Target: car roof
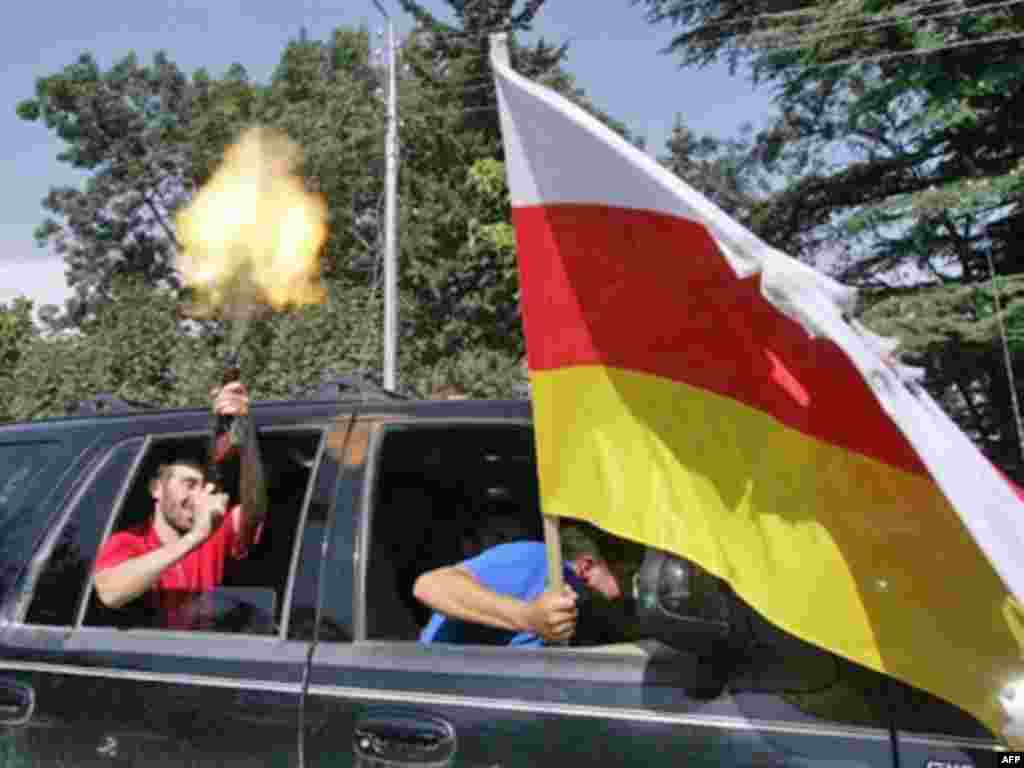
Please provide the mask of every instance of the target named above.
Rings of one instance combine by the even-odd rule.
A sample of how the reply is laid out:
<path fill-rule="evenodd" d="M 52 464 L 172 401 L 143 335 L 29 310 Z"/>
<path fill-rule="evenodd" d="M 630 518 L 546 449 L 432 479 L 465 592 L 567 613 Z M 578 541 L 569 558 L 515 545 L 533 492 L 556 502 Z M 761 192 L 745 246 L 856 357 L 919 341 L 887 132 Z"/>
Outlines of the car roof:
<path fill-rule="evenodd" d="M 262 419 L 283 420 L 291 416 L 304 420 L 327 420 L 342 414 L 355 413 L 403 416 L 414 419 L 470 419 L 529 420 L 532 416 L 530 403 L 527 399 L 485 400 L 464 399 L 438 400 L 356 397 L 330 399 L 253 401 L 252 412 L 258 424 Z M 177 425 L 185 425 L 193 429 L 209 420 L 209 409 L 194 408 L 158 408 L 142 406 L 114 407 L 106 413 L 87 413 L 20 422 L 0 423 L 0 439 L 31 436 L 41 437 L 49 433 L 111 431 L 118 432 L 129 426 L 134 431 L 150 429 L 164 431 Z"/>

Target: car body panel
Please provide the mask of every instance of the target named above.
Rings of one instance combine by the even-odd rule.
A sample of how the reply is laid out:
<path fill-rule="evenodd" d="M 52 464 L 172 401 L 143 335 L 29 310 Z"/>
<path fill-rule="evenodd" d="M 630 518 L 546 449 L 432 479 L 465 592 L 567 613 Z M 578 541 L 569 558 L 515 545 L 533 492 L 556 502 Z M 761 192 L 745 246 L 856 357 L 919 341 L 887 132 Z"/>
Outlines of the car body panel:
<path fill-rule="evenodd" d="M 31 568 L 7 580 L 0 616 L 0 706 L 30 690 L 31 715 L 24 724 L 0 726 L 0 761 L 13 765 L 268 765 L 277 766 L 411 765 L 494 766 L 575 765 L 584 759 L 610 766 L 702 765 L 867 767 L 939 763 L 983 765 L 997 745 L 979 725 L 943 702 L 927 702 L 934 716 L 920 716 L 920 693 L 816 651 L 778 676 L 774 661 L 748 660 L 749 669 L 723 672 L 692 656 L 651 641 L 609 648 L 512 649 L 475 646 L 434 646 L 370 638 L 368 577 L 377 453 L 384 429 L 491 427 L 530 428 L 532 412 L 528 401 L 409 401 L 359 398 L 343 401 L 256 403 L 252 410 L 260 430 L 321 429 L 325 436 L 305 500 L 289 573 L 294 592 L 285 594 L 287 625 L 271 636 L 82 627 L 81 616 L 67 627 L 25 624 Z M 54 532 L 107 453 L 126 440 L 202 435 L 210 428 L 208 411 L 189 409 L 64 419 L 0 426 L 0 447 L 49 440 L 60 446 L 43 491 L 33 490 L 31 531 L 17 539 L 0 527 L 0 541 L 31 548 L 29 560 Z"/>

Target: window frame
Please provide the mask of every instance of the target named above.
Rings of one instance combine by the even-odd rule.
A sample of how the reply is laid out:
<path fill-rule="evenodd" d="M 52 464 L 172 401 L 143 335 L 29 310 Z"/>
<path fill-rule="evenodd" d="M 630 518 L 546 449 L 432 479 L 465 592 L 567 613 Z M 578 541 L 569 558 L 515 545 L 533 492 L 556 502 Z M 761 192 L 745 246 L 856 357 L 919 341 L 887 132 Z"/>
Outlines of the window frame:
<path fill-rule="evenodd" d="M 329 425 L 320 423 L 299 423 L 295 424 L 275 424 L 257 428 L 259 436 L 286 433 L 316 436 L 316 449 L 301 507 L 295 521 L 296 535 L 288 561 L 288 570 L 285 593 L 282 598 L 280 626 L 274 634 L 253 634 L 224 632 L 213 630 L 175 630 L 159 628 L 116 629 L 109 627 L 84 625 L 84 621 L 95 587 L 94 556 L 85 588 L 77 606 L 73 625 L 54 626 L 33 624 L 24 620 L 35 594 L 36 585 L 66 527 L 78 512 L 82 498 L 93 486 L 96 478 L 119 448 L 134 441 L 140 441 L 135 457 L 116 495 L 103 529 L 100 546 L 108 540 L 124 510 L 123 506 L 130 491 L 141 481 L 140 468 L 155 446 L 173 441 L 204 439 L 209 435 L 204 429 L 130 435 L 104 446 L 99 456 L 85 472 L 81 481 L 33 557 L 28 570 L 30 574 L 19 591 L 19 600 L 12 624 L 34 631 L 54 631 L 69 635 L 115 632 L 118 637 L 140 639 L 144 644 L 147 638 L 165 637 L 189 637 L 207 641 L 213 638 L 231 638 L 236 644 L 240 636 L 248 641 L 290 642 L 287 637 L 295 581 L 297 577 L 302 538 L 312 497 L 316 487 L 315 481 L 322 468 L 326 451 Z"/>
<path fill-rule="evenodd" d="M 77 480 L 77 486 L 37 548 L 28 567 L 19 592 L 19 599 L 11 622 L 21 626 L 43 629 L 57 628 L 66 631 L 74 631 L 82 605 L 86 603 L 92 588 L 92 577 L 83 593 L 79 607 L 75 612 L 76 624 L 70 625 L 37 625 L 26 621 L 29 609 L 36 595 L 36 589 L 40 577 L 50 562 L 55 548 L 66 528 L 77 513 L 84 496 L 92 487 L 97 477 L 109 463 L 115 452 L 125 445 L 138 441 L 137 452 L 116 496 L 112 509 L 119 510 L 130 483 L 148 446 L 148 436 L 130 435 L 99 448 L 98 455 L 90 457 L 91 465 L 85 468 Z M 110 523 L 108 519 L 101 542 L 105 541 Z"/>
<path fill-rule="evenodd" d="M 71 438 L 55 436 L 52 441 L 60 444 L 64 452 L 60 457 L 67 464 L 57 475 L 50 490 L 41 495 L 38 506 L 43 509 L 51 508 L 44 527 L 31 543 L 28 554 L 5 594 L 0 596 L 0 621 L 7 623 L 17 623 L 17 617 L 27 610 L 31 595 L 26 596 L 26 585 L 33 574 L 37 556 L 55 525 L 61 525 L 65 508 L 73 502 L 83 484 L 81 479 L 91 475 L 92 468 L 104 457 L 103 437 L 87 439 L 77 443 Z M 19 439 L 0 439 L 0 447 L 21 445 L 26 442 L 37 442 L 42 441 Z"/>
<path fill-rule="evenodd" d="M 362 473 L 357 498 L 349 510 L 339 506 L 335 516 L 350 514 L 353 519 L 354 549 L 349 555 L 333 551 L 327 557 L 351 556 L 353 560 L 353 637 L 349 643 L 318 639 L 313 659 L 316 674 L 331 674 L 344 669 L 356 669 L 361 674 L 411 674 L 447 678 L 466 674 L 534 687 L 540 679 L 549 684 L 599 684 L 640 689 L 646 686 L 652 669 L 674 669 L 687 655 L 662 644 L 650 650 L 634 644 L 581 647 L 520 647 L 448 644 L 425 645 L 416 641 L 366 638 L 367 620 L 366 587 L 383 442 L 390 429 L 432 429 L 500 426 L 534 431 L 532 419 L 519 417 L 468 417 L 426 418 L 395 414 L 359 414 L 353 429 L 366 428 L 369 433 L 361 462 L 352 460 L 353 440 L 346 447 L 342 473 Z"/>
<path fill-rule="evenodd" d="M 384 439 L 389 431 L 397 429 L 442 429 L 448 427 L 508 427 L 536 431 L 532 419 L 519 417 L 473 418 L 422 418 L 390 415 L 360 417 L 357 422 L 365 425 L 370 432 L 362 464 L 345 462 L 344 472 L 362 471 L 363 475 L 357 507 L 352 511 L 356 518 L 353 590 L 353 640 L 345 644 L 320 641 L 320 647 L 355 646 L 354 656 L 360 656 L 360 649 L 369 649 L 370 656 L 380 652 L 372 649 L 389 649 L 388 657 L 428 658 L 427 667 L 452 653 L 457 657 L 471 648 L 473 658 L 501 658 L 511 654 L 522 664 L 527 658 L 538 660 L 528 664 L 540 668 L 558 658 L 568 672 L 551 671 L 550 679 L 575 679 L 579 669 L 603 666 L 605 662 L 616 661 L 633 672 L 610 673 L 609 681 L 634 683 L 635 668 L 643 668 L 648 664 L 674 664 L 688 657 L 685 652 L 650 638 L 651 648 L 645 647 L 638 642 L 626 642 L 591 646 L 547 645 L 536 647 L 516 647 L 469 644 L 451 644 L 424 645 L 416 641 L 367 638 L 367 577 L 372 547 L 374 517 Z M 406 669 L 420 671 L 422 666 L 414 660 Z M 541 513 L 542 530 L 547 534 Z"/>
<path fill-rule="evenodd" d="M 281 622 L 275 639 L 284 641 L 288 640 L 288 632 L 290 628 L 294 591 L 299 569 L 299 560 L 307 524 L 309 510 L 319 475 L 323 468 L 327 445 L 328 428 L 324 426 L 315 427 L 309 426 L 303 429 L 283 427 L 276 431 L 284 431 L 320 433 L 314 460 L 296 524 L 296 529 L 282 604 Z M 333 507 L 337 489 L 337 478 L 335 478 L 335 488 L 332 494 L 328 515 Z"/>
<path fill-rule="evenodd" d="M 370 432 L 362 464 L 345 465 L 344 472 L 363 471 L 363 476 L 357 507 L 352 510 L 356 520 L 354 535 L 355 539 L 353 593 L 353 644 L 366 646 L 370 644 L 406 647 L 420 645 L 414 641 L 382 640 L 367 637 L 367 576 L 371 552 L 378 479 L 380 474 L 383 441 L 389 431 L 396 429 L 442 429 L 446 427 L 478 427 L 499 426 L 519 428 L 534 432 L 532 419 L 517 417 L 458 417 L 420 418 L 397 415 L 379 416 L 364 415 L 357 418 L 357 423 L 366 426 Z M 504 649 L 515 653 L 553 651 L 561 656 L 571 651 L 591 657 L 601 653 L 601 646 L 590 648 L 557 648 L 553 647 Z M 637 653 L 624 653 L 608 649 L 617 659 L 635 657 Z M 458 646 L 465 648 L 487 648 L 491 646 Z"/>

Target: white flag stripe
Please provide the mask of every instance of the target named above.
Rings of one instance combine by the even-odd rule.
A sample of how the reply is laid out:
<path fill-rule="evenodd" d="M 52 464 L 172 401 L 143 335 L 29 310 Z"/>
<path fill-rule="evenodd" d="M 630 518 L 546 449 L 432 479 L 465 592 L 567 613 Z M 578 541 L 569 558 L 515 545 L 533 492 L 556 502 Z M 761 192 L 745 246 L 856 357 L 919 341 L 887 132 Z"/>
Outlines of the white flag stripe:
<path fill-rule="evenodd" d="M 757 270 L 757 254 L 767 247 L 760 239 L 666 169 L 577 106 L 544 87 L 534 84 L 500 64 L 494 65 L 512 206 L 517 207 L 545 204 L 591 204 L 655 212 L 703 223 L 711 232 L 736 274 L 742 278 Z"/>
<path fill-rule="evenodd" d="M 507 172 L 513 207 L 573 203 L 651 211 L 699 222 L 708 229 L 739 278 L 761 271 L 761 289 L 767 300 L 813 335 L 829 339 L 843 351 L 872 390 L 884 410 L 907 439 L 980 548 L 1013 595 L 1024 603 L 1024 505 L 1001 475 L 925 392 L 913 384 L 898 368 L 878 354 L 879 341 L 847 322 L 844 315 L 854 304 L 856 292 L 770 247 L 691 187 L 565 98 L 514 73 L 496 55 L 492 55 L 505 148 Z"/>

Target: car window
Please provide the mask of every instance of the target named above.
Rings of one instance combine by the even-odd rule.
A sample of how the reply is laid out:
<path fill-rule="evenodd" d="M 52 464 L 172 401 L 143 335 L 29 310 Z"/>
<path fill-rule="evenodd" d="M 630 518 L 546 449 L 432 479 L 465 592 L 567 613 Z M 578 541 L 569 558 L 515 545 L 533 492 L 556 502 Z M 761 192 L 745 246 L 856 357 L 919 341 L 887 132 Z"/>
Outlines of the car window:
<path fill-rule="evenodd" d="M 323 551 L 328 534 L 329 513 L 336 494 L 338 477 L 337 463 L 327 452 L 323 450 L 316 480 L 311 490 L 310 502 L 306 509 L 303 531 L 296 554 L 287 637 L 294 640 L 311 640 L 317 616 L 316 610 L 320 583 L 320 570 L 323 559 Z M 321 637 L 335 641 L 350 640 L 352 635 L 350 615 L 346 615 L 344 611 L 332 610 L 333 603 L 327 606 L 320 617 Z"/>
<path fill-rule="evenodd" d="M 4 594 L 29 560 L 36 542 L 44 532 L 49 516 L 38 507 L 46 482 L 55 483 L 59 460 L 64 452 L 62 444 L 55 441 L 40 442 L 24 442 L 0 444 L 0 595 Z"/>
<path fill-rule="evenodd" d="M 217 611 L 201 620 L 206 623 L 195 628 L 224 632 L 243 632 L 249 634 L 276 634 L 282 631 L 291 575 L 303 553 L 299 551 L 303 537 L 299 535 L 311 515 L 315 518 L 323 501 L 323 494 L 316 493 L 319 459 L 322 452 L 322 432 L 318 430 L 295 431 L 285 429 L 262 432 L 260 439 L 269 503 L 267 518 L 258 541 L 243 560 L 228 561 L 222 593 L 226 590 L 233 590 L 240 601 L 241 616 Z M 304 582 L 300 582 L 300 604 L 310 599 Z M 307 565 L 315 566 L 317 559 Z"/>
<path fill-rule="evenodd" d="M 23 499 L 33 480 L 39 476 L 53 458 L 59 453 L 60 443 L 54 442 L 37 442 L 35 443 L 20 443 L 0 445 L 0 526 L 17 508 L 18 502 Z"/>
<path fill-rule="evenodd" d="M 431 618 L 431 611 L 413 597 L 413 584 L 422 573 L 472 559 L 501 544 L 544 542 L 531 428 L 521 425 L 393 426 L 385 427 L 378 445 L 369 514 L 368 558 L 365 580 L 365 638 L 416 641 Z M 637 639 L 625 611 L 594 594 L 587 600 L 587 623 L 581 622 L 578 640 L 589 645 Z M 642 549 L 607 536 L 608 561 L 613 562 L 625 589 L 642 560 Z M 484 643 L 491 633 L 482 632 L 479 641 Z"/>
<path fill-rule="evenodd" d="M 214 588 L 198 593 L 174 593 L 172 601 L 153 600 L 148 594 L 117 610 L 104 606 L 93 590 L 93 565 L 105 545 L 119 532 L 131 537 L 147 530 L 155 509 L 149 486 L 159 467 L 173 457 L 187 457 L 203 462 L 208 437 L 150 438 L 140 456 L 141 439 L 127 443 L 114 450 L 80 495 L 64 526 L 56 533 L 25 619 L 30 623 L 72 625 L 79 616 L 84 626 L 188 630 L 270 635 L 283 630 L 282 621 L 289 581 L 297 556 L 298 532 L 308 498 L 316 511 L 326 494 L 311 493 L 321 442 L 320 429 L 267 429 L 259 434 L 269 503 L 267 520 L 244 556 L 227 558 L 222 579 Z M 236 502 L 238 493 L 228 474 L 227 489 Z"/>
<path fill-rule="evenodd" d="M 124 485 L 144 441 L 140 438 L 127 441 L 115 447 L 104 457 L 72 504 L 71 514 L 67 516 L 58 536 L 47 544 L 47 561 L 37 580 L 26 618 L 26 622 L 34 624 L 68 626 L 74 624 L 90 570 L 105 529 Z"/>
<path fill-rule="evenodd" d="M 423 634 L 432 621 L 431 610 L 417 600 L 412 590 L 419 574 L 463 562 L 499 547 L 544 542 L 532 429 L 521 424 L 386 424 L 379 425 L 366 453 L 366 466 L 345 467 L 348 475 L 366 474 L 349 512 L 362 525 L 356 560 L 366 562 L 355 598 L 357 641 L 402 643 L 429 652 L 422 640 L 451 645 L 452 636 Z M 694 564 L 568 520 L 560 525 L 564 545 L 570 530 L 595 538 L 623 595 L 615 600 L 577 582 L 580 615 L 575 636 L 568 646 L 547 646 L 540 651 L 566 653 L 565 667 L 548 667 L 553 674 L 572 677 L 585 653 L 649 659 L 654 668 L 672 670 L 670 680 L 701 700 L 729 695 L 740 709 L 763 707 L 766 701 L 795 717 L 830 718 L 875 728 L 888 717 L 878 695 L 880 675 L 860 669 L 777 628 L 746 605 L 723 582 Z M 530 654 L 530 649 L 509 647 L 507 634 L 483 630 L 458 633 L 458 645 L 505 649 L 509 654 Z M 333 552 L 328 567 L 336 567 L 343 553 Z M 667 661 L 676 655 L 699 663 Z"/>

